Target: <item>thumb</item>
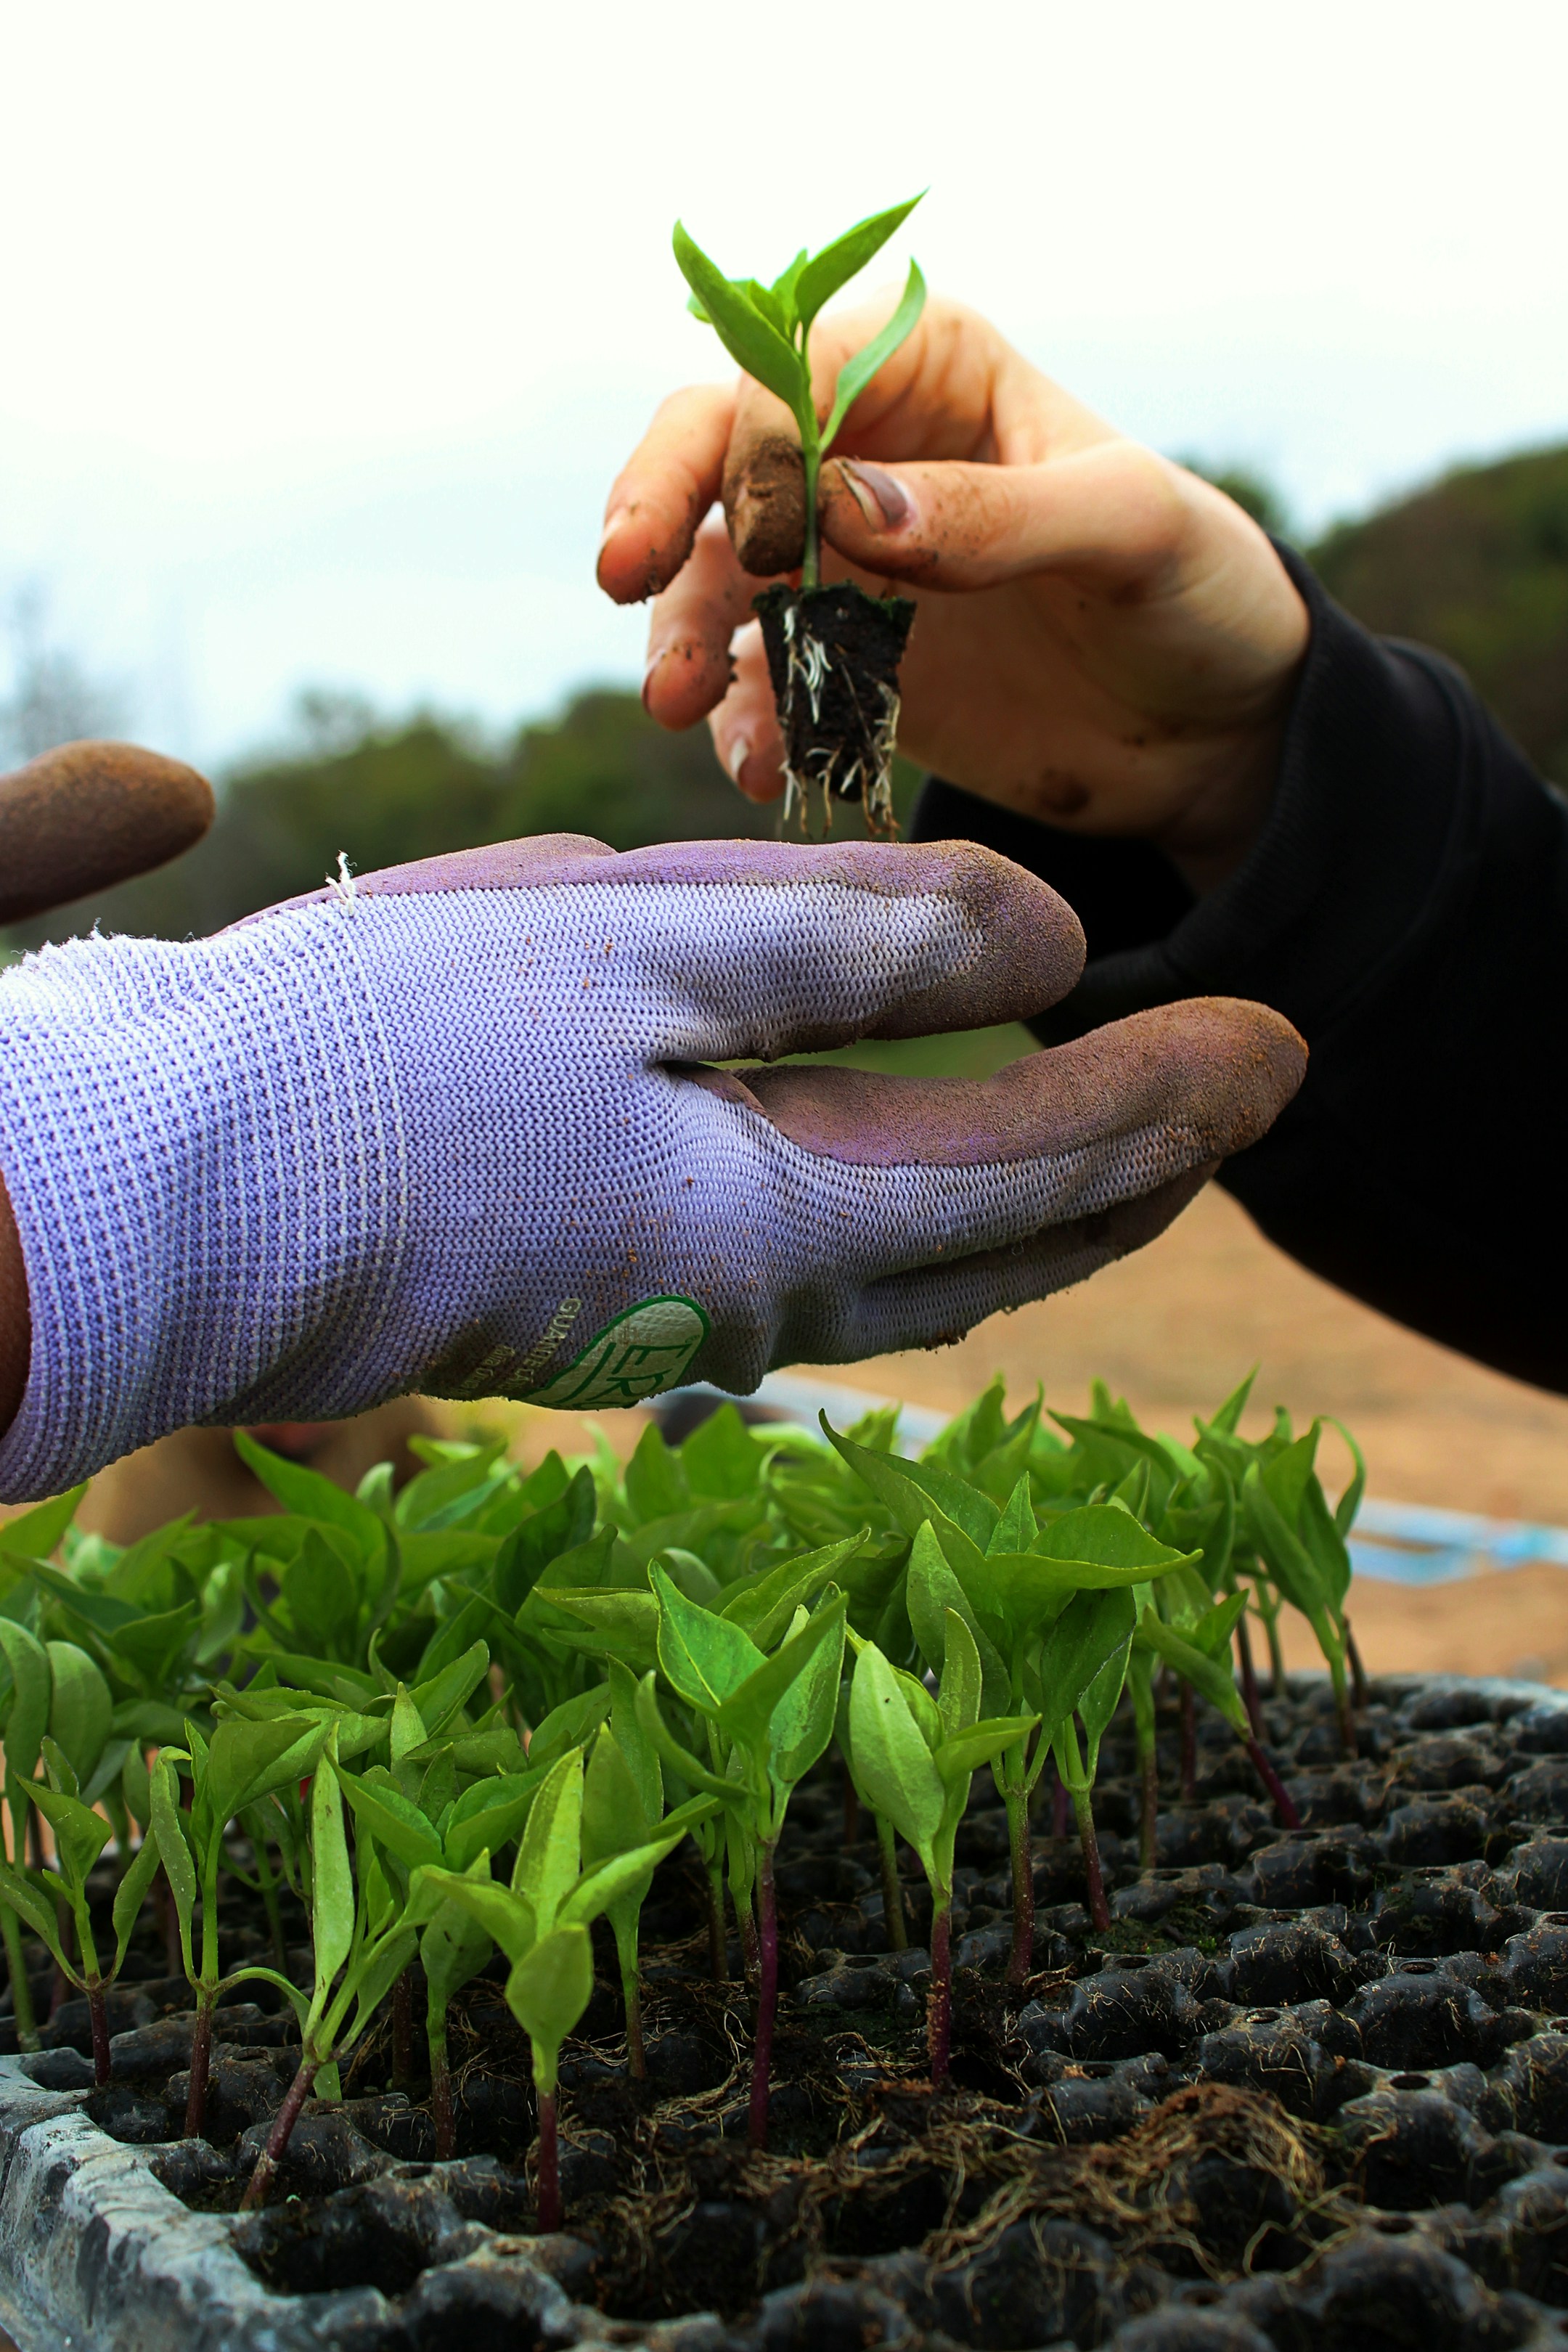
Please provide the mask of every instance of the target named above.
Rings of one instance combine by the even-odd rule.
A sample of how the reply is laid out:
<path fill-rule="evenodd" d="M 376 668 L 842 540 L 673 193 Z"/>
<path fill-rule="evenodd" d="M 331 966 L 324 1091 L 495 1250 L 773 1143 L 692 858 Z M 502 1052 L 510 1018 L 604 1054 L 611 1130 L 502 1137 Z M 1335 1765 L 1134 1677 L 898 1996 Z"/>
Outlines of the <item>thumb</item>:
<path fill-rule="evenodd" d="M 880 576 L 947 590 L 978 589 L 1054 568 L 1113 587 L 1143 577 L 1175 552 L 1185 521 L 1178 469 L 1135 442 L 1114 440 L 1037 465 L 1005 466 L 963 461 L 925 461 L 889 466 L 853 457 L 836 459 L 822 470 L 818 512 L 825 539 L 854 565 Z"/>

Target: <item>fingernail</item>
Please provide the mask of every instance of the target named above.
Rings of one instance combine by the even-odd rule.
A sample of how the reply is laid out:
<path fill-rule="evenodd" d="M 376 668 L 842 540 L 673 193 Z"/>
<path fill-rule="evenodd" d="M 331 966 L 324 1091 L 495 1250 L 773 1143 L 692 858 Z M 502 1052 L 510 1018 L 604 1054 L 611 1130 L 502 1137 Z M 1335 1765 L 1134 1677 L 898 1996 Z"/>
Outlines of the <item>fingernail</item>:
<path fill-rule="evenodd" d="M 910 520 L 915 511 L 913 501 L 901 482 L 881 468 L 856 459 L 841 459 L 839 468 L 866 519 L 874 530 L 895 530 Z"/>
<path fill-rule="evenodd" d="M 739 784 L 745 763 L 750 756 L 752 748 L 749 738 L 742 734 L 735 738 L 731 746 L 728 757 L 728 769 L 732 781 Z"/>
<path fill-rule="evenodd" d="M 648 709 L 650 690 L 655 677 L 669 649 L 665 647 L 650 654 L 645 668 L 641 688 L 641 699 L 645 709 Z"/>
<path fill-rule="evenodd" d="M 619 530 L 626 518 L 626 510 L 622 508 L 617 508 L 605 517 L 599 546 L 601 551 Z"/>

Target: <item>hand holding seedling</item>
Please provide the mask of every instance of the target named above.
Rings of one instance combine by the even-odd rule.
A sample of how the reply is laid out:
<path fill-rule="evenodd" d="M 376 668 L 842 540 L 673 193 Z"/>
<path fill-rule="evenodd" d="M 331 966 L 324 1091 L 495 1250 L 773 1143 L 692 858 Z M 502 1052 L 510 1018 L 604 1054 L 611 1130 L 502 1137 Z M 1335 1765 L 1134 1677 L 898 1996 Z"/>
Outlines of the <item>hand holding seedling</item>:
<path fill-rule="evenodd" d="M 858 395 L 821 477 L 824 574 L 913 594 L 919 610 L 901 674 L 900 747 L 912 758 L 999 804 L 1076 832 L 1141 835 L 1164 846 L 1199 889 L 1239 862 L 1267 803 L 1284 710 L 1307 640 L 1306 610 L 1263 532 L 1219 492 L 1115 431 L 1029 363 L 988 322 L 957 303 L 932 298 L 910 334 Z M 750 797 L 770 799 L 784 788 L 779 736 L 752 603 L 760 581 L 796 567 L 805 550 L 795 423 L 784 402 L 745 375 L 736 387 L 693 386 L 669 398 L 610 491 L 597 574 L 618 603 L 655 595 L 643 698 L 660 724 L 683 729 L 710 715 L 720 759 Z M 888 322 L 893 296 L 817 319 L 810 345 L 816 412 L 825 415 L 843 364 Z M 740 551 L 712 509 L 723 491 Z"/>

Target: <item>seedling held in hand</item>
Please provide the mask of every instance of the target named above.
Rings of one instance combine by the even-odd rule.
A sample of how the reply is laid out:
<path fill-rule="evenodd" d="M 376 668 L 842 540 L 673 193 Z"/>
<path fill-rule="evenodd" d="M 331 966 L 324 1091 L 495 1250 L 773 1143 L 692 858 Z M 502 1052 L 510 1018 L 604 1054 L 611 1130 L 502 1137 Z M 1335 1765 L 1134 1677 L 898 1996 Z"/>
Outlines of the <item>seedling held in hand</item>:
<path fill-rule="evenodd" d="M 691 289 L 691 307 L 716 332 L 737 364 L 787 405 L 799 436 L 805 512 L 800 592 L 773 588 L 757 600 L 786 750 L 786 823 L 797 800 L 805 823 L 813 792 L 822 793 L 826 816 L 831 797 L 861 797 L 873 830 L 890 830 L 890 769 L 899 710 L 898 671 L 914 608 L 906 599 L 879 603 L 847 583 L 822 588 L 817 501 L 820 467 L 855 401 L 913 330 L 923 308 L 926 285 L 912 260 L 904 291 L 887 325 L 841 367 L 825 419 L 818 419 L 808 343 L 813 324 L 825 304 L 874 257 L 911 212 L 918 197 L 866 219 L 814 257 L 803 250 L 773 285 L 726 278 L 678 222 L 674 231 L 675 257 Z M 765 561 L 767 570 L 789 570 L 795 557 L 775 547 Z"/>

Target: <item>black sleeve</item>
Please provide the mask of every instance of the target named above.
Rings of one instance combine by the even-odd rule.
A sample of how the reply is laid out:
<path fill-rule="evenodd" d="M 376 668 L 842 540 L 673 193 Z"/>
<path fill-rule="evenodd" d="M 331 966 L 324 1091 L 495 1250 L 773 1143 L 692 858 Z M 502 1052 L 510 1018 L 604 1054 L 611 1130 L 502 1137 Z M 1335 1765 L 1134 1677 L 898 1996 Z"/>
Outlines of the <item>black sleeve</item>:
<path fill-rule="evenodd" d="M 1146 1006 L 1197 993 L 1262 1001 L 1288 1015 L 1308 1041 L 1311 1061 L 1300 1093 L 1263 1141 L 1227 1163 L 1221 1180 L 1277 1244 L 1316 1272 L 1402 1322 L 1514 1375 L 1568 1392 L 1568 1263 L 1562 1209 L 1568 1159 L 1568 806 L 1540 780 L 1458 673 L 1430 651 L 1373 639 L 1336 605 L 1298 557 L 1280 550 L 1311 611 L 1312 639 L 1290 713 L 1269 820 L 1242 869 L 1200 900 L 1150 846 L 1079 837 L 1006 814 L 935 779 L 925 785 L 911 828 L 915 838 L 970 837 L 1000 850 L 1058 887 L 1083 920 L 1089 961 L 1072 996 L 1034 1025 L 1048 1044 Z"/>

